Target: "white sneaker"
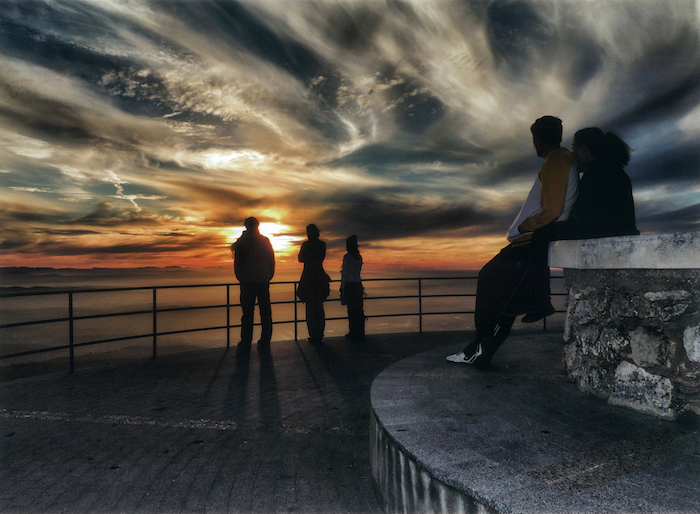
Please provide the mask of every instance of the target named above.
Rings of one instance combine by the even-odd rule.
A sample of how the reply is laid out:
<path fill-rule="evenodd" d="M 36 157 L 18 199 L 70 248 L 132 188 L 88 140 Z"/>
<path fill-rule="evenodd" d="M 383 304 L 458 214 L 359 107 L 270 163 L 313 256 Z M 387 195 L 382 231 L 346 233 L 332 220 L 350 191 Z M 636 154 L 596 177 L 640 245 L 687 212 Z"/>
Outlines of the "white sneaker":
<path fill-rule="evenodd" d="M 464 352 L 460 352 L 446 357 L 446 360 L 450 362 L 470 364 L 473 364 L 479 356 L 481 356 L 483 352 L 481 344 L 479 344 L 474 354 L 468 357 L 466 356 Z"/>
<path fill-rule="evenodd" d="M 464 363 L 466 362 L 466 358 L 464 352 L 460 352 L 455 354 L 447 356 L 446 360 L 450 362 L 460 363 Z"/>

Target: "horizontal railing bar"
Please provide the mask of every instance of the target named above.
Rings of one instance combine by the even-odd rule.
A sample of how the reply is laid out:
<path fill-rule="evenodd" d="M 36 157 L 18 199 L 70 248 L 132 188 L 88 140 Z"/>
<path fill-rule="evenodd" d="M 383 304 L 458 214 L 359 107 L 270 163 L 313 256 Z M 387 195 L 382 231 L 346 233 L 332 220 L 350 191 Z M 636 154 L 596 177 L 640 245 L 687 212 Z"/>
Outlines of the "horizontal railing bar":
<path fill-rule="evenodd" d="M 51 351 L 64 350 L 69 348 L 69 345 L 62 345 L 62 346 L 42 348 L 42 349 L 31 350 L 4 355 L 0 355 L 0 360 L 30 355 L 42 353 L 47 353 Z"/>
<path fill-rule="evenodd" d="M 386 296 L 380 296 L 366 295 L 363 300 L 375 300 L 398 299 L 416 299 L 420 297 L 416 295 L 408 295 Z M 422 296 L 425 297 L 425 295 Z"/>
<path fill-rule="evenodd" d="M 474 314 L 473 310 L 469 311 L 457 311 L 435 312 L 422 312 L 422 316 L 429 315 L 446 315 L 467 314 Z"/>
<path fill-rule="evenodd" d="M 78 316 L 74 316 L 74 321 L 138 315 L 151 314 L 152 310 L 148 310 L 132 311 Z M 195 310 L 225 308 L 227 307 L 232 308 L 240 307 L 240 304 L 214 304 L 216 305 L 193 306 L 166 308 L 157 309 L 157 313 L 173 312 Z M 43 324 L 65 322 L 69 321 L 68 317 L 43 320 L 38 320 L 5 324 L 0 325 L 0 329 L 11 328 Z M 367 300 L 408 299 L 415 299 L 420 297 L 417 295 L 398 295 L 396 296 L 367 296 Z M 423 298 L 443 298 L 456 297 L 469 298 L 477 296 L 470 293 L 468 294 L 458 294 L 422 295 Z M 272 302 L 271 305 L 275 305 L 294 304 L 294 301 L 281 301 L 277 302 Z M 551 296 L 567 296 L 567 293 L 551 293 Z M 332 299 L 325 302 L 338 302 L 340 299 Z"/>
<path fill-rule="evenodd" d="M 131 311 L 112 313 L 77 316 L 72 317 L 74 321 L 139 315 L 152 314 L 152 310 Z M 240 307 L 240 304 L 215 304 L 217 305 L 192 306 L 158 309 L 156 313 L 177 312 L 195 310 L 211 309 L 232 308 Z M 13 323 L 0 325 L 0 329 L 20 327 L 52 323 L 66 322 L 70 319 L 69 317 Z M 415 299 L 419 298 L 418 295 L 403 295 L 399 296 L 369 296 L 365 300 Z M 423 298 L 435 298 L 458 297 L 468 298 L 477 296 L 474 294 L 454 294 L 450 295 L 422 295 Z M 284 301 L 280 302 L 272 302 L 271 305 L 293 304 L 296 302 L 290 301 Z M 567 296 L 567 293 L 552 293 L 551 296 Z M 275 323 L 290 323 L 294 320 L 274 322 Z M 326 302 L 338 302 L 339 299 L 326 300 Z M 419 313 L 409 314 L 412 315 L 418 315 Z"/>
<path fill-rule="evenodd" d="M 64 318 L 59 318 L 43 320 L 38 320 L 22 322 L 11 323 L 2 325 L 0 325 L 0 329 L 35 325 L 52 323 L 65 322 L 70 320 L 69 316 Z"/>
<path fill-rule="evenodd" d="M 224 325 L 220 326 L 208 327 L 202 327 L 190 329 L 177 330 L 171 331 L 161 332 L 157 332 L 155 336 L 160 336 L 180 334 L 186 333 L 197 332 L 212 330 L 225 330 L 227 327 Z M 229 328 L 236 328 L 232 324 Z M 152 334 L 149 335 L 152 337 Z"/>
<path fill-rule="evenodd" d="M 152 337 L 153 333 L 147 333 L 147 334 L 127 336 L 98 340 L 81 342 L 79 343 L 74 343 L 74 347 L 81 347 L 107 343 L 114 342 L 125 341 L 135 339 L 141 339 L 148 338 Z"/>
<path fill-rule="evenodd" d="M 201 288 L 233 286 L 236 287 L 241 284 L 237 282 L 227 282 L 225 283 L 202 284 L 162 285 L 164 286 L 139 286 L 112 288 L 77 288 L 73 289 L 69 288 L 56 291 L 51 290 L 7 293 L 0 293 L 0 298 L 42 296 L 65 294 L 74 293 L 72 294 L 111 292 L 136 291 L 143 291 L 155 289 L 163 290 L 168 289 Z M 371 278 L 363 279 L 363 282 L 398 281 L 415 281 L 420 280 L 424 281 L 465 280 L 477 280 L 478 276 L 459 276 L 457 277 L 416 277 L 402 278 L 398 277 L 392 278 Z M 297 283 L 299 281 L 281 281 L 277 282 L 271 282 L 270 285 L 285 285 Z M 563 276 L 552 276 L 551 280 L 563 279 Z M 338 279 L 333 279 L 329 282 L 334 283 L 341 282 Z"/>
<path fill-rule="evenodd" d="M 217 308 L 238 307 L 238 305 L 231 304 L 227 306 L 226 304 L 218 304 L 216 305 L 192 306 L 181 307 L 159 308 L 155 311 L 158 313 L 173 312 L 191 310 L 214 309 Z M 152 313 L 152 309 L 147 312 Z"/>
<path fill-rule="evenodd" d="M 423 294 L 419 297 L 426 298 L 438 298 L 459 297 L 474 297 L 477 295 L 474 293 L 465 293 L 459 294 L 455 293 L 456 294 Z M 413 296 L 402 296 L 396 298 L 419 298 L 418 294 Z M 377 299 L 394 298 L 390 296 L 388 297 L 370 297 L 373 299 Z"/>
<path fill-rule="evenodd" d="M 230 283 L 202 284 L 167 285 L 159 286 L 138 286 L 114 288 L 63 289 L 58 291 L 37 291 L 27 292 L 5 293 L 0 293 L 0 298 L 47 295 L 66 294 L 72 293 L 74 294 L 132 291 L 144 291 L 156 289 L 161 290 L 165 289 L 196 288 L 234 286 L 240 286 L 238 282 Z M 270 285 L 277 285 L 292 284 L 297 281 L 285 281 L 281 282 L 271 282 Z"/>
<path fill-rule="evenodd" d="M 415 277 L 394 277 L 372 278 L 362 278 L 362 282 L 371 281 L 401 281 L 424 280 L 477 280 L 479 275 L 474 275 L 472 276 L 453 276 L 455 277 L 448 276 L 426 277 L 427 276 Z M 563 276 L 551 276 L 550 279 L 563 279 Z"/>
<path fill-rule="evenodd" d="M 147 310 L 135 311 L 128 311 L 115 313 L 97 314 L 90 315 L 74 316 L 73 319 L 74 321 L 94 319 L 108 318 L 112 317 L 127 316 L 149 314 L 153 313 L 151 309 Z"/>

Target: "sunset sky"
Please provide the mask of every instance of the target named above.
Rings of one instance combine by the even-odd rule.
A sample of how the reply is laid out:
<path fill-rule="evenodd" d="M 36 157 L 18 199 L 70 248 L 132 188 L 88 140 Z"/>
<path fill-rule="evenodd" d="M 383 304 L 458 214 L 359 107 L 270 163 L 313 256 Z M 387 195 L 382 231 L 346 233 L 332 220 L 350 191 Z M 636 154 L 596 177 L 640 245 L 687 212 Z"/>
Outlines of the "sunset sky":
<path fill-rule="evenodd" d="M 700 0 L 544 1 L 308 1 L 304 0 L 202 1 L 5 1 L 0 2 L 0 266 L 109 267 L 166 266 L 230 266 L 229 244 L 240 234 L 244 218 L 256 215 L 274 243 L 280 266 L 297 266 L 296 257 L 308 223 L 316 223 L 329 246 L 328 268 L 338 268 L 347 235 L 358 234 L 365 262 L 378 269 L 425 268 L 477 269 L 506 243 L 504 234 L 527 193 L 542 162 L 532 148 L 529 126 L 542 114 L 563 118 L 565 147 L 576 130 L 591 125 L 618 132 L 635 151 L 628 170 L 633 182 L 638 223 L 642 233 L 700 231 Z"/>

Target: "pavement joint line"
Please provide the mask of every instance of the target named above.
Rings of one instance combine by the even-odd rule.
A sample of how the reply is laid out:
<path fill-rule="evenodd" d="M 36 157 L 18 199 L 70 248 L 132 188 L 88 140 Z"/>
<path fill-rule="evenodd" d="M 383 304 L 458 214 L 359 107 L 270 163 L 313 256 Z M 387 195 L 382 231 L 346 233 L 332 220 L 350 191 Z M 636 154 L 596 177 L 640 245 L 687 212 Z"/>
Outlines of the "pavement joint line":
<path fill-rule="evenodd" d="M 227 420 L 195 419 L 178 419 L 121 415 L 102 415 L 78 414 L 44 411 L 31 411 L 0 409 L 0 418 L 9 419 L 28 419 L 44 421 L 55 421 L 108 424 L 115 425 L 199 429 L 206 429 L 224 431 L 256 431 L 295 434 L 320 434 L 354 436 L 368 436 L 369 429 L 358 429 L 334 426 L 326 427 L 312 427 L 294 424 L 275 422 L 243 423 Z"/>

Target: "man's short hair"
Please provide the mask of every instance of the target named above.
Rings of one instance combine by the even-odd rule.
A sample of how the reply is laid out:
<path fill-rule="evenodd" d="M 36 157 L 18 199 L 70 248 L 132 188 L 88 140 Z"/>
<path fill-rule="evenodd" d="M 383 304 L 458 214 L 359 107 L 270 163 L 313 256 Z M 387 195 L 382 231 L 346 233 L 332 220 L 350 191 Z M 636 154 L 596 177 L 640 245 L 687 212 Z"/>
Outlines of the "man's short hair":
<path fill-rule="evenodd" d="M 535 122 L 531 127 L 531 134 L 542 143 L 550 145 L 557 145 L 561 144 L 563 131 L 561 119 L 553 116 L 543 116 L 535 121 Z"/>
<path fill-rule="evenodd" d="M 244 222 L 244 226 L 248 229 L 254 229 L 258 228 L 259 224 L 259 221 L 254 217 L 248 217 Z"/>

